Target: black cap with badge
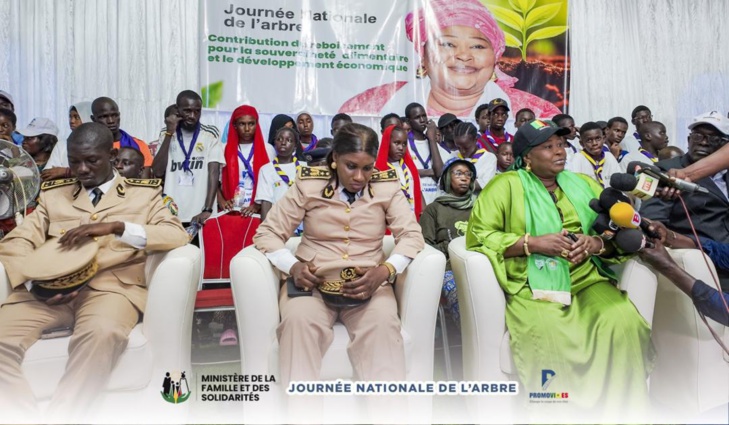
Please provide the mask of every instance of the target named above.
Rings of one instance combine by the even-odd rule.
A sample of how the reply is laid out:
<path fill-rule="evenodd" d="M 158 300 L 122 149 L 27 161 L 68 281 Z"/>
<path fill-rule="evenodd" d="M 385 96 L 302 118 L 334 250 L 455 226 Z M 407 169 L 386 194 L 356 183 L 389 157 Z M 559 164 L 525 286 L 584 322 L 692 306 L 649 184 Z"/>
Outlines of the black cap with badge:
<path fill-rule="evenodd" d="M 545 142 L 552 136 L 556 134 L 562 136 L 569 134 L 570 130 L 565 127 L 552 126 L 545 122 L 537 119 L 533 120 L 521 125 L 514 136 L 513 145 L 512 149 L 515 158 L 523 155 L 528 149 L 539 145 Z"/>
<path fill-rule="evenodd" d="M 496 108 L 501 107 L 505 108 L 508 112 L 510 109 L 507 102 L 503 99 L 499 98 L 495 98 L 488 103 L 487 107 L 489 112 L 493 112 Z"/>

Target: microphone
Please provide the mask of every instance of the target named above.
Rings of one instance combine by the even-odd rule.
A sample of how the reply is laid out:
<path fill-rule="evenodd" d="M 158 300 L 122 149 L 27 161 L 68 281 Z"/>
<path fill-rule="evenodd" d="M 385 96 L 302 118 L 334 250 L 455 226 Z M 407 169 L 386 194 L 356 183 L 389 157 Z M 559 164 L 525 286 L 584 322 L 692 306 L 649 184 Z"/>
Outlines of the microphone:
<path fill-rule="evenodd" d="M 664 171 L 654 165 L 642 163 L 638 161 L 634 161 L 629 163 L 627 170 L 634 173 L 639 172 L 643 174 L 646 174 L 659 180 L 662 185 L 680 190 L 689 193 L 701 192 L 702 193 L 710 193 L 707 189 L 694 183 L 668 176 Z"/>
<path fill-rule="evenodd" d="M 654 248 L 655 246 L 652 242 L 648 241 L 644 234 L 638 229 L 623 229 L 617 233 L 615 237 L 615 243 L 621 250 L 627 253 L 635 253 L 647 248 Z"/>
<path fill-rule="evenodd" d="M 604 212 L 604 209 L 601 207 L 599 199 L 593 198 L 589 203 L 589 207 L 595 212 L 599 214 Z"/>
<path fill-rule="evenodd" d="M 623 193 L 621 191 L 611 187 L 610 187 L 603 190 L 600 195 L 599 203 L 601 207 L 604 211 L 609 211 L 612 206 L 619 202 L 622 202 L 630 204 L 631 203 L 630 198 Z"/>
<path fill-rule="evenodd" d="M 599 214 L 593 224 L 592 228 L 598 235 L 600 237 L 605 240 L 610 240 L 614 238 L 619 229 L 619 228 L 615 223 L 611 221 L 609 216 L 604 212 Z"/>
<path fill-rule="evenodd" d="M 611 176 L 610 185 L 613 188 L 624 192 L 628 192 L 640 199 L 644 200 L 652 198 L 659 187 L 659 179 L 653 177 L 647 174 L 644 174 L 641 169 L 637 177 L 635 175 L 623 173 L 616 173 Z"/>
<path fill-rule="evenodd" d="M 660 235 L 654 231 L 649 230 L 650 223 L 643 219 L 638 212 L 637 213 L 630 204 L 620 202 L 622 203 L 617 203 L 609 210 L 610 219 L 618 226 L 625 229 L 635 229 L 639 228 L 652 239 L 660 239 Z"/>

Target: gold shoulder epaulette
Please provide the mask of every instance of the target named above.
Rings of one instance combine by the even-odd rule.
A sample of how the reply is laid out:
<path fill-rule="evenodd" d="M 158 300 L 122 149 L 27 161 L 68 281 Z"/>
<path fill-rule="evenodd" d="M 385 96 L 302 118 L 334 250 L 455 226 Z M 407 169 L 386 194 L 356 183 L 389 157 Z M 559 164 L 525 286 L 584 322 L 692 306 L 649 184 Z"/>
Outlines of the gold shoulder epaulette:
<path fill-rule="evenodd" d="M 65 178 L 67 179 L 50 180 L 42 183 L 41 190 L 47 190 L 76 183 L 78 181 L 77 178 Z"/>
<path fill-rule="evenodd" d="M 399 180 L 397 174 L 396 170 L 390 168 L 390 170 L 378 172 L 372 175 L 371 182 L 397 181 Z"/>
<path fill-rule="evenodd" d="M 303 179 L 325 179 L 327 180 L 331 178 L 331 173 L 329 169 L 325 167 L 301 167 L 299 173 L 298 178 Z"/>
<path fill-rule="evenodd" d="M 125 178 L 125 182 L 130 185 L 134 186 L 151 187 L 159 187 L 162 183 L 162 179 L 139 179 Z"/>

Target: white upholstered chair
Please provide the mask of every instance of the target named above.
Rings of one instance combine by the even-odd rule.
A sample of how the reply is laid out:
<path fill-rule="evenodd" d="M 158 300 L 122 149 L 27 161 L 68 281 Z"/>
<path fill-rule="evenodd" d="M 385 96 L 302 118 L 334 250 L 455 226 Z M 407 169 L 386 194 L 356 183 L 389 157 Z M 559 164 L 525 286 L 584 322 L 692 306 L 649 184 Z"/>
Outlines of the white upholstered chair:
<path fill-rule="evenodd" d="M 146 311 L 142 321 L 131 332 L 128 345 L 114 369 L 105 393 L 101 395 L 97 406 L 100 416 L 96 419 L 101 422 L 144 422 L 173 419 L 179 415 L 184 418 L 184 407 L 171 405 L 162 399 L 160 393 L 166 372 L 186 371 L 192 390 L 191 351 L 191 335 L 193 311 L 200 271 L 200 253 L 198 247 L 187 245 L 171 251 L 154 253 L 148 256 L 145 271 L 149 290 Z M 27 350 L 23 364 L 23 371 L 37 399 L 43 402 L 49 400 L 62 376 L 68 359 L 69 337 L 39 341 Z M 0 300 L 5 300 L 11 291 L 4 268 L 0 263 Z"/>
<path fill-rule="evenodd" d="M 466 250 L 465 237 L 459 237 L 451 242 L 449 246 L 450 259 L 457 287 L 461 319 L 461 326 L 463 350 L 463 379 L 467 381 L 489 381 L 518 380 L 516 368 L 513 362 L 505 320 L 505 296 L 495 276 L 490 262 L 487 257 L 480 253 Z M 619 287 L 627 292 L 631 300 L 648 323 L 652 322 L 657 280 L 656 276 L 647 268 L 633 259 L 615 269 L 619 276 Z M 519 423 L 515 417 L 516 397 L 468 397 L 467 401 L 471 415 L 482 420 L 488 418 L 489 423 Z"/>
<path fill-rule="evenodd" d="M 278 376 L 278 345 L 276 329 L 280 321 L 278 302 L 280 273 L 273 267 L 265 256 L 253 246 L 248 246 L 231 261 L 231 278 L 236 309 L 240 341 L 242 370 L 243 374 L 261 374 Z M 445 255 L 426 244 L 424 251 L 418 254 L 403 274 L 399 276 L 395 287 L 406 357 L 406 378 L 411 381 L 428 381 L 433 379 L 435 325 L 445 266 Z M 353 371 L 346 350 L 350 337 L 341 322 L 334 325 L 334 340 L 324 357 L 320 380 L 353 380 Z M 409 414 L 413 419 L 422 418 L 418 423 L 430 419 L 431 401 L 429 397 L 417 396 L 409 401 Z M 345 406 L 352 403 L 341 396 L 336 396 L 327 408 L 335 411 L 338 405 L 346 412 Z M 259 419 L 270 418 L 263 404 L 252 404 L 245 407 L 261 411 Z M 389 255 L 394 246 L 394 240 L 391 235 L 384 238 L 384 252 Z M 286 245 L 293 253 L 300 242 L 300 238 L 291 238 Z M 254 412 L 248 419 L 255 421 L 256 416 Z M 344 415 L 339 421 L 348 421 Z"/>
<path fill-rule="evenodd" d="M 729 401 L 729 356 L 725 355 L 698 314 L 691 299 L 681 291 L 663 275 L 658 274 L 658 286 L 653 324 L 652 338 L 658 354 L 656 366 L 651 376 L 650 394 L 653 402 L 672 421 L 691 420 L 710 410 L 724 405 L 723 416 L 726 420 L 726 406 Z M 691 250 L 669 250 L 677 264 L 696 278 L 702 280 L 710 286 L 714 286 L 711 274 L 716 273 L 711 260 L 706 263 L 700 250 Z M 729 329 L 710 319 L 706 319 L 709 325 L 724 341 L 729 347 Z"/>

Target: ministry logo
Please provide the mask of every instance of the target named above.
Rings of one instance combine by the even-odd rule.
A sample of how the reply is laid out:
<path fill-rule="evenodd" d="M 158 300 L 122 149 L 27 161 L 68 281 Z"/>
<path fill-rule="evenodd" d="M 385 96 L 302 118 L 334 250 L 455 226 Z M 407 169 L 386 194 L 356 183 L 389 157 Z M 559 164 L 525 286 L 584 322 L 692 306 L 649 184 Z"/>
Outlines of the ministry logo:
<path fill-rule="evenodd" d="M 177 404 L 182 403 L 188 400 L 191 394 L 185 371 L 180 372 L 178 371 L 171 372 L 166 373 L 163 381 L 161 395 L 164 400 L 170 403 Z"/>

